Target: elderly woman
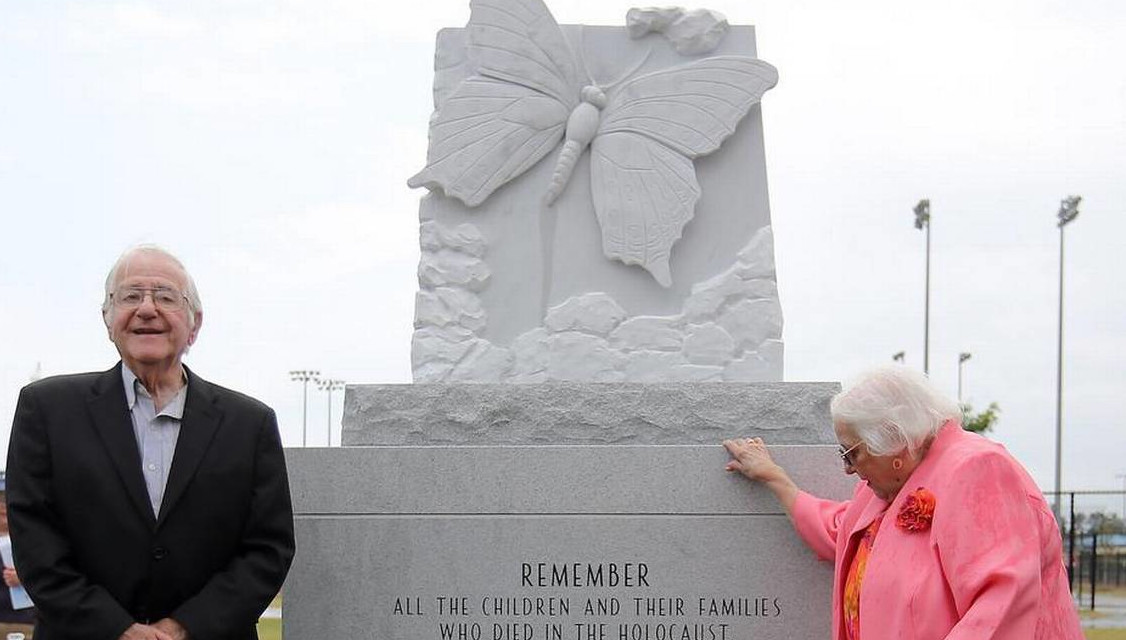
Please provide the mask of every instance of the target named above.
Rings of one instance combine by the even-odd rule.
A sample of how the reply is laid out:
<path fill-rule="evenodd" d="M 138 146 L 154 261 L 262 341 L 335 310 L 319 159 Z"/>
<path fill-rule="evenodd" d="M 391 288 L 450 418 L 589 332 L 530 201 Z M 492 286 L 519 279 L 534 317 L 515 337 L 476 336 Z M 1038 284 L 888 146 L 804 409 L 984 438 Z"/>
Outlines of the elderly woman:
<path fill-rule="evenodd" d="M 798 533 L 820 558 L 834 561 L 833 640 L 930 639 L 1082 640 L 1082 635 L 1070 594 L 1056 520 L 1031 477 L 1002 446 L 961 428 L 959 406 L 935 391 L 922 374 L 903 367 L 884 367 L 862 375 L 853 385 L 832 399 L 831 413 L 845 471 L 861 478 L 850 501 L 840 502 L 819 499 L 799 489 L 774 461 L 760 438 L 729 440 L 723 443 L 732 457 L 725 468 L 767 485 L 787 511 Z"/>

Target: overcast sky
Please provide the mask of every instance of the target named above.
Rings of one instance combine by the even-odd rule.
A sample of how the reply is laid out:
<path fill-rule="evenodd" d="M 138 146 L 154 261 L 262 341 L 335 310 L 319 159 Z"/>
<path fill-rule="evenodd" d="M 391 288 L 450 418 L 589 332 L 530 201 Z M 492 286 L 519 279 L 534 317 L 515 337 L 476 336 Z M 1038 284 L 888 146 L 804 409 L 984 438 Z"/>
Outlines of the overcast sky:
<path fill-rule="evenodd" d="M 18 390 L 40 366 L 44 375 L 106 369 L 118 359 L 98 316 L 104 275 L 120 251 L 137 242 L 161 243 L 182 258 L 200 286 L 206 312 L 201 336 L 186 361 L 203 376 L 253 395 L 277 408 L 286 445 L 302 443 L 302 392 L 287 371 L 311 367 L 351 383 L 410 382 L 409 350 L 417 265 L 417 192 L 404 183 L 425 161 L 435 32 L 467 21 L 468 0 L 420 0 L 392 5 L 368 0 L 205 0 L 177 3 L 6 0 L 0 7 L 0 438 L 4 450 Z M 757 29 L 759 56 L 778 67 L 781 81 L 763 100 L 766 155 L 785 331 L 787 380 L 842 380 L 903 350 L 910 366 L 923 366 L 924 237 L 913 225 L 913 205 L 924 196 L 932 200 L 931 376 L 942 390 L 956 394 L 958 352 L 974 354 L 965 367 L 964 396 L 977 407 L 999 402 L 1003 416 L 994 436 L 1021 458 L 1044 489 L 1053 486 L 1059 238 L 1054 219 L 1061 197 L 1082 194 L 1081 215 L 1066 231 L 1064 487 L 1121 489 L 1126 468 L 1126 269 L 1126 4 L 1115 0 L 957 0 L 941 3 L 727 0 L 706 5 Z M 548 3 L 560 23 L 622 24 L 630 3 L 617 0 L 560 0 Z M 309 388 L 309 445 L 326 443 L 326 393 Z M 333 405 L 333 443 L 339 442 L 340 392 Z"/>

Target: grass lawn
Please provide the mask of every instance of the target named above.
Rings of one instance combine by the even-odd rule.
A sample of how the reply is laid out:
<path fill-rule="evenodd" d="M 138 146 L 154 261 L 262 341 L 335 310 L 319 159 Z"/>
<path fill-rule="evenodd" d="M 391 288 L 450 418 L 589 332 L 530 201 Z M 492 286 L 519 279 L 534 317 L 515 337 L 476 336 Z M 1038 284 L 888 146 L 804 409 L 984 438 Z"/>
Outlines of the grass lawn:
<path fill-rule="evenodd" d="M 1126 629 L 1086 629 L 1084 633 L 1086 640 L 1126 640 Z M 266 638 L 263 635 L 263 640 Z"/>

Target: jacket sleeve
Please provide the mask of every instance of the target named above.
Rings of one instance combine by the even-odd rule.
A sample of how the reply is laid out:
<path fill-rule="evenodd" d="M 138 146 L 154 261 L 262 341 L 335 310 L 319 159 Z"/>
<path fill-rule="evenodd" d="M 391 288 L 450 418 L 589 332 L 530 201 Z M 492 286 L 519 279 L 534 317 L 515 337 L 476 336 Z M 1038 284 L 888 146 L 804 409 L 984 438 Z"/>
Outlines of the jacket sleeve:
<path fill-rule="evenodd" d="M 176 608 L 171 616 L 188 630 L 190 638 L 197 640 L 225 637 L 231 629 L 253 627 L 258 618 L 281 588 L 295 552 L 292 508 L 284 456 L 275 415 L 272 410 L 267 410 L 257 435 L 250 511 L 242 535 L 238 551 L 225 568 L 210 579 L 201 591 Z"/>
<path fill-rule="evenodd" d="M 794 502 L 791 516 L 796 530 L 800 536 L 819 558 L 830 561 L 834 559 L 837 540 L 844 514 L 850 505 L 850 501 L 838 502 L 817 498 L 801 490 Z"/>
<path fill-rule="evenodd" d="M 21 391 L 15 412 L 7 461 L 7 493 L 14 558 L 20 572 L 20 577 L 42 618 L 57 628 L 85 630 L 86 637 L 115 640 L 134 622 L 127 610 L 103 588 L 92 583 L 74 564 L 74 554 L 62 521 L 55 509 L 50 438 L 34 387 L 28 386 Z"/>
<path fill-rule="evenodd" d="M 952 470 L 955 479 L 936 508 L 933 527 L 941 565 L 948 580 L 959 620 L 947 636 L 947 640 L 1023 640 L 1034 637 L 1041 604 L 1040 565 L 1042 536 L 1038 513 L 1039 496 L 1031 496 L 1015 463 L 1003 452 L 991 452 L 969 457 Z"/>

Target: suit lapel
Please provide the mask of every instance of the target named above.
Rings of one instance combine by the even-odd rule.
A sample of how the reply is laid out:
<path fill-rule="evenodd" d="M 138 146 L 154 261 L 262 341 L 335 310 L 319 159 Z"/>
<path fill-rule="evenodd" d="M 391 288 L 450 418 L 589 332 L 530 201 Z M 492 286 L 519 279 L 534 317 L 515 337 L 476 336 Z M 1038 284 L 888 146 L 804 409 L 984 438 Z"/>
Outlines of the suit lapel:
<path fill-rule="evenodd" d="M 120 362 L 118 365 L 97 378 L 88 397 L 88 403 L 93 420 L 93 424 L 108 453 L 117 474 L 126 488 L 126 493 L 147 523 L 151 526 L 156 522 L 142 473 L 140 456 L 125 396 Z"/>
<path fill-rule="evenodd" d="M 185 367 L 188 374 L 188 390 L 179 434 L 157 524 L 162 524 L 176 503 L 183 495 L 211 443 L 220 423 L 222 412 L 215 402 L 215 397 L 208 383 L 197 376 Z"/>

